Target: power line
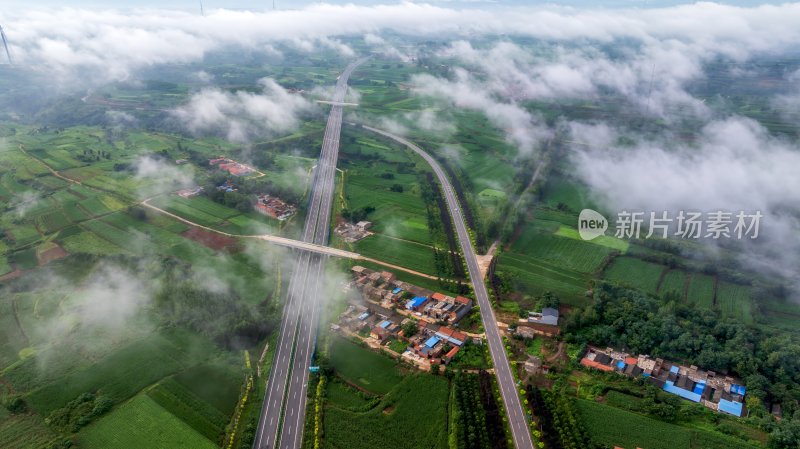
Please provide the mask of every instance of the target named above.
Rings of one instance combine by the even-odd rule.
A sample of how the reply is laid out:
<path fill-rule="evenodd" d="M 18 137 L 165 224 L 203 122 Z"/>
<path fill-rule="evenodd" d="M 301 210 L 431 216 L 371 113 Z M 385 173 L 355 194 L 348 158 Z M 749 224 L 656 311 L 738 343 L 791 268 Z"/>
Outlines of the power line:
<path fill-rule="evenodd" d="M 4 31 L 3 30 L 2 26 L 0 26 L 0 37 L 2 37 L 3 44 L 6 52 L 9 64 L 13 64 L 13 62 L 8 45 L 6 36 Z"/>

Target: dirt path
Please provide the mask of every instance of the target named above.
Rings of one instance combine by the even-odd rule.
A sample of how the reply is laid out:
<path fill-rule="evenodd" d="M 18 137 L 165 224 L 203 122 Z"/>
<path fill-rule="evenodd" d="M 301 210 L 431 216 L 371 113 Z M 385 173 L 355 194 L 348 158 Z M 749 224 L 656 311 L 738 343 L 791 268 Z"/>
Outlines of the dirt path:
<path fill-rule="evenodd" d="M 557 360 L 562 357 L 563 357 L 565 349 L 565 342 L 561 341 L 558 345 L 556 353 L 546 359 L 547 363 L 551 363 Z"/>
<path fill-rule="evenodd" d="M 25 339 L 26 345 L 30 345 L 29 339 L 20 321 L 18 314 L 18 308 L 16 300 L 11 301 L 15 321 L 22 337 Z"/>
<path fill-rule="evenodd" d="M 68 182 L 73 183 L 79 185 L 83 185 L 80 181 L 61 175 L 60 173 L 51 167 L 46 163 L 37 157 L 32 155 L 25 150 L 24 145 L 19 144 L 19 149 L 27 156 L 35 160 L 41 164 L 53 175 Z"/>

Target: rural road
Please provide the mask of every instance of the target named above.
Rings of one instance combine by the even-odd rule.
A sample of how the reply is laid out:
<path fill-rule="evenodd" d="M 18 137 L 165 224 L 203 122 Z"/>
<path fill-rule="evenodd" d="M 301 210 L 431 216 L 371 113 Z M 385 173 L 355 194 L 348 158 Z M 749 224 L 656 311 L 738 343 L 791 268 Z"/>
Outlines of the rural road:
<path fill-rule="evenodd" d="M 301 445 L 304 424 L 309 366 L 315 349 L 318 315 L 325 282 L 325 255 L 314 252 L 304 251 L 298 258 L 289 285 L 279 337 L 254 444 L 254 449 L 273 449 L 277 446 L 282 449 L 297 449 Z M 346 93 L 349 76 L 367 58 L 363 58 L 350 64 L 338 78 L 326 127 L 320 156 L 314 175 L 308 212 L 301 241 L 324 247 L 328 243 L 331 209 L 335 188 L 334 181 L 338 156 L 343 110 L 342 102 Z"/>
<path fill-rule="evenodd" d="M 497 323 L 481 273 L 477 258 L 455 193 L 444 171 L 435 159 L 419 147 L 404 138 L 391 133 L 364 125 L 363 128 L 403 144 L 419 155 L 431 166 L 440 182 L 456 230 L 480 311 L 491 356 L 516 449 L 533 449 L 534 447 L 526 415 L 523 410 Z"/>

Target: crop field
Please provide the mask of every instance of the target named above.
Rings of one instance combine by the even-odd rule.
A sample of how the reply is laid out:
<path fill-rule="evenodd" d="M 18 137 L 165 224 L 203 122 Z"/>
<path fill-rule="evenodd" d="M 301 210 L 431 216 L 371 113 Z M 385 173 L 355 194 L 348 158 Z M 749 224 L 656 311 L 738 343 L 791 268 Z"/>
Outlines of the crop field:
<path fill-rule="evenodd" d="M 715 282 L 713 278 L 707 275 L 697 273 L 693 273 L 692 275 L 687 294 L 687 300 L 692 303 L 701 308 L 712 308 L 714 299 L 714 286 Z"/>
<path fill-rule="evenodd" d="M 153 204 L 169 212 L 185 219 L 204 226 L 208 226 L 212 227 L 221 223 L 224 219 L 195 208 L 185 203 L 177 201 L 177 197 L 171 196 L 167 198 L 159 198 L 153 201 Z"/>
<path fill-rule="evenodd" d="M 29 244 L 38 240 L 42 237 L 33 225 L 19 225 L 13 227 L 9 232 L 12 241 L 13 247 L 18 248 Z"/>
<path fill-rule="evenodd" d="M 686 428 L 656 420 L 627 411 L 585 400 L 578 399 L 577 407 L 581 417 L 581 422 L 596 442 L 605 445 L 635 448 L 639 447 L 649 449 L 755 449 L 751 445 L 729 437 L 705 431 Z"/>
<path fill-rule="evenodd" d="M 78 203 L 79 207 L 80 207 L 85 211 L 95 217 L 109 213 L 111 210 L 104 201 L 97 197 L 92 197 Z"/>
<path fill-rule="evenodd" d="M 324 414 L 325 435 L 323 442 L 323 447 L 335 449 L 369 449 L 382 446 L 403 449 L 430 448 L 443 449 L 447 448 L 447 405 L 449 390 L 448 381 L 441 377 L 424 374 L 405 376 L 382 400 L 376 407 L 362 413 L 345 410 L 335 406 L 327 407 Z"/>
<path fill-rule="evenodd" d="M 588 188 L 581 184 L 576 180 L 565 178 L 563 175 L 557 176 L 550 175 L 547 179 L 542 191 L 543 203 L 552 208 L 556 208 L 566 206 L 569 211 L 575 213 L 575 219 L 574 223 L 577 223 L 577 214 L 582 210 L 587 208 L 597 210 L 599 210 L 598 206 L 590 199 Z"/>
<path fill-rule="evenodd" d="M 672 269 L 667 272 L 663 279 L 658 291 L 659 294 L 664 294 L 671 291 L 677 292 L 680 298 L 684 299 L 686 288 L 686 283 L 688 279 L 687 273 L 685 271 L 678 269 Z"/>
<path fill-rule="evenodd" d="M 228 420 L 228 416 L 209 404 L 204 402 L 190 391 L 172 378 L 168 378 L 147 391 L 147 396 L 163 408 L 205 437 L 212 441 L 217 441 L 223 433 Z"/>
<path fill-rule="evenodd" d="M 56 210 L 44 214 L 37 217 L 37 224 L 44 233 L 50 234 L 70 225 L 71 223 L 70 219 L 60 210 Z"/>
<path fill-rule="evenodd" d="M 351 210 L 357 210 L 367 207 L 374 207 L 375 211 L 367 219 L 374 222 L 373 231 L 424 243 L 430 243 L 425 205 L 420 195 L 420 187 L 418 177 L 411 166 L 415 161 L 406 150 L 391 146 L 387 146 L 385 141 L 375 139 L 374 135 L 365 132 L 347 133 L 349 142 L 342 145 L 342 161 L 339 167 L 345 171 L 345 187 L 344 191 L 345 207 Z"/>
<path fill-rule="evenodd" d="M 133 234 L 119 228 L 113 226 L 101 220 L 93 220 L 82 223 L 82 226 L 101 238 L 115 245 L 128 251 L 133 254 L 143 254 L 148 250 L 149 243 L 146 237 Z"/>
<path fill-rule="evenodd" d="M 213 363 L 205 363 L 193 367 L 179 373 L 175 377 L 175 381 L 185 388 L 190 392 L 226 415 L 231 414 L 238 399 L 241 381 L 239 373 L 231 367 Z"/>
<path fill-rule="evenodd" d="M 225 219 L 241 214 L 238 211 L 215 202 L 203 196 L 199 196 L 186 199 L 179 197 L 173 197 L 174 203 L 184 204 L 192 208 L 212 216 Z"/>
<path fill-rule="evenodd" d="M 627 252 L 630 245 L 628 242 L 611 236 L 600 236 L 590 241 L 590 243 L 616 250 L 623 254 Z M 554 234 L 558 236 L 570 238 L 577 240 L 581 240 L 578 230 L 574 228 L 560 224 Z"/>
<path fill-rule="evenodd" d="M 326 385 L 326 403 L 337 408 L 345 410 L 357 410 L 371 405 L 376 397 L 369 395 L 346 384 L 338 379 L 335 379 Z"/>
<path fill-rule="evenodd" d="M 69 236 L 63 239 L 63 245 L 66 250 L 71 253 L 79 253 L 101 255 L 110 255 L 127 253 L 126 250 L 89 232 L 84 232 Z"/>
<path fill-rule="evenodd" d="M 530 295 L 539 296 L 549 291 L 554 293 L 563 299 L 566 303 L 577 304 L 584 302 L 583 295 L 588 288 L 589 277 L 587 274 L 564 268 L 533 257 L 514 252 L 502 253 L 498 260 L 497 270 L 512 273 L 515 284 L 518 284 L 518 289 Z"/>
<path fill-rule="evenodd" d="M 0 417 L 0 447 L 18 449 L 39 449 L 48 447 L 59 439 L 57 435 L 40 420 L 33 416 L 27 415 L 13 415 L 9 416 Z"/>
<path fill-rule="evenodd" d="M 751 287 L 734 284 L 727 282 L 721 281 L 717 287 L 716 297 L 718 306 L 723 316 L 735 318 L 746 323 L 753 323 L 751 291 Z"/>
<path fill-rule="evenodd" d="M 623 256 L 615 258 L 611 265 L 605 271 L 604 276 L 605 278 L 622 284 L 631 286 L 652 294 L 656 294 L 660 277 L 665 268 L 664 266 L 657 264 L 630 257 Z"/>
<path fill-rule="evenodd" d="M 365 256 L 377 259 L 381 261 L 411 269 L 420 272 L 431 275 L 435 274 L 434 259 L 433 248 L 417 243 L 404 241 L 379 234 L 375 234 L 359 241 L 354 244 L 355 251 Z"/>
<path fill-rule="evenodd" d="M 611 253 L 611 249 L 598 245 L 571 238 L 553 235 L 543 230 L 536 225 L 529 225 L 518 239 L 512 244 L 511 251 L 538 258 L 567 269 L 590 274 L 598 270 L 607 256 Z"/>
<path fill-rule="evenodd" d="M 87 427 L 80 437 L 79 442 L 80 446 L 90 449 L 127 449 L 133 447 L 160 449 L 212 449 L 218 446 L 163 408 L 147 395 L 139 395 L 134 398 L 95 423 Z"/>
<path fill-rule="evenodd" d="M 73 371 L 56 381 L 36 389 L 27 395 L 27 400 L 33 409 L 45 415 L 73 400 L 82 393 L 100 390 L 105 395 L 116 401 L 121 401 L 130 397 L 143 388 L 166 376 L 177 372 L 199 361 L 197 357 L 204 357 L 203 353 L 194 354 L 187 349 L 189 344 L 211 344 L 203 339 L 186 335 L 177 339 L 156 335 L 134 342 L 104 358 L 91 366 Z"/>
<path fill-rule="evenodd" d="M 773 298 L 764 298 L 758 303 L 763 315 L 766 319 L 767 323 L 779 328 L 795 331 L 797 324 L 800 319 L 800 305 L 791 301 L 781 300 Z"/>
<path fill-rule="evenodd" d="M 330 349 L 330 361 L 337 374 L 345 380 L 375 394 L 386 394 L 400 382 L 403 378 L 398 371 L 397 362 L 383 355 L 374 352 L 340 337 L 334 337 Z"/>

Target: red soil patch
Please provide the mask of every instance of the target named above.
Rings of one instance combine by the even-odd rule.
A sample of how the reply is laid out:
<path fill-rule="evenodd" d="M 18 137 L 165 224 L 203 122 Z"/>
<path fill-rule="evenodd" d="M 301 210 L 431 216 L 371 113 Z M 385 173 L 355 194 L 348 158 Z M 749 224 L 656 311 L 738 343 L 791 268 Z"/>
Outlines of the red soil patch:
<path fill-rule="evenodd" d="M 39 252 L 38 258 L 38 262 L 40 266 L 45 265 L 50 262 L 56 260 L 61 259 L 70 255 L 64 249 L 59 246 L 57 246 L 40 253 Z"/>
<path fill-rule="evenodd" d="M 4 282 L 6 281 L 15 279 L 21 276 L 21 275 L 25 272 L 17 268 L 17 269 L 1 276 L 0 277 L 0 282 Z"/>
<path fill-rule="evenodd" d="M 181 234 L 184 237 L 188 238 L 217 251 L 223 250 L 227 252 L 234 252 L 242 250 L 238 241 L 234 238 L 219 234 L 200 228 L 191 228 Z"/>

